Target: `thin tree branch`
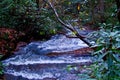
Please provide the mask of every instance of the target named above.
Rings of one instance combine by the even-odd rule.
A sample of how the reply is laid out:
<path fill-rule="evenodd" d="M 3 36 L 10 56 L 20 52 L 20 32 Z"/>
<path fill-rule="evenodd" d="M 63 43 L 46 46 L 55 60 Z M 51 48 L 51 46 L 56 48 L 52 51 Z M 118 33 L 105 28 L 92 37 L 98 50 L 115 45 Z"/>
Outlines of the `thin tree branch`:
<path fill-rule="evenodd" d="M 49 0 L 42 0 L 47 3 L 52 9 L 54 12 L 57 19 L 63 25 L 64 25 L 66 28 L 69 29 L 69 30 L 74 31 L 72 28 L 70 28 L 70 25 L 67 24 L 62 21 L 59 17 L 58 13 L 57 13 L 56 9 L 53 6 L 51 2 L 49 2 Z M 72 26 L 71 27 L 72 27 Z"/>
<path fill-rule="evenodd" d="M 67 24 L 61 20 L 56 10 L 52 4 L 49 0 L 42 0 L 45 2 L 51 7 L 58 21 L 66 28 L 75 33 L 75 35 L 89 46 L 91 46 L 91 44 L 83 38 L 87 38 L 86 37 L 79 34 L 78 31 L 77 32 L 71 24 L 69 24 L 71 25 Z"/>

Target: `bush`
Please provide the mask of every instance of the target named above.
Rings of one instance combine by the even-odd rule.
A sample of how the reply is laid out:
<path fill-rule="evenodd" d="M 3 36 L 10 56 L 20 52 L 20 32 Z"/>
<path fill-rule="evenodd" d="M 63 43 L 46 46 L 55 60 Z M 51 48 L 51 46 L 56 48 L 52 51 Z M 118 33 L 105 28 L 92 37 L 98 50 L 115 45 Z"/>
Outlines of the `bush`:
<path fill-rule="evenodd" d="M 96 31 L 92 36 L 99 36 L 99 38 L 97 38 L 96 43 L 97 47 L 98 46 L 95 51 L 94 55 L 96 58 L 95 62 L 91 67 L 93 71 L 91 75 L 93 77 L 97 79 L 98 80 L 119 80 L 120 78 L 120 69 L 119 71 L 120 63 L 120 57 L 119 59 L 120 53 L 120 49 L 119 51 L 120 45 L 119 47 L 120 43 L 120 31 L 117 30 L 116 27 L 111 24 L 108 24 L 104 23 L 104 25 L 103 23 L 100 31 Z M 108 27 L 110 28 L 107 28 Z"/>
<path fill-rule="evenodd" d="M 40 38 L 45 38 L 42 36 L 48 35 L 45 37 L 48 37 L 56 33 L 57 28 L 56 29 L 56 25 L 58 27 L 59 26 L 53 19 L 52 21 L 53 17 L 52 15 L 52 20 L 48 14 L 50 15 L 51 14 L 46 8 L 45 10 L 42 6 L 39 10 L 35 1 L 35 0 L 2 0 L 4 1 L 0 1 L 0 27 L 14 28 L 15 29 L 18 31 L 21 31 L 25 33 L 28 39 L 29 38 L 35 35 L 36 35 L 36 38 L 39 38 L 41 34 L 42 37 Z"/>

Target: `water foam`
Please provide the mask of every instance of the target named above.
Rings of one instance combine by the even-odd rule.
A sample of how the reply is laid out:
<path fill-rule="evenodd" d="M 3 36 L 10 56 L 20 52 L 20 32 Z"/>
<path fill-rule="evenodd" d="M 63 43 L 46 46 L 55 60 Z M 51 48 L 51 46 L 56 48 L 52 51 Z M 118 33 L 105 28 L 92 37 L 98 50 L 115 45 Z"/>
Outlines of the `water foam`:
<path fill-rule="evenodd" d="M 80 58 L 71 58 L 61 57 L 59 58 L 55 59 L 57 58 L 53 59 L 41 59 L 41 58 L 34 60 L 25 59 L 19 60 L 14 59 L 16 58 L 8 60 L 4 62 L 4 65 L 11 65 L 9 64 L 16 65 L 22 65 L 35 64 L 62 64 L 67 63 L 65 64 L 77 63 L 81 63 L 92 62 L 91 59 L 92 58 L 89 58 L 85 59 L 81 57 L 82 58 L 78 57 Z"/>
<path fill-rule="evenodd" d="M 23 78 L 32 79 L 37 79 L 38 80 L 38 79 L 51 78 L 55 78 L 53 74 L 49 72 L 44 72 L 43 74 L 31 73 L 24 71 L 17 72 L 13 70 L 9 70 L 5 73 L 10 74 L 16 76 L 22 76 Z"/>

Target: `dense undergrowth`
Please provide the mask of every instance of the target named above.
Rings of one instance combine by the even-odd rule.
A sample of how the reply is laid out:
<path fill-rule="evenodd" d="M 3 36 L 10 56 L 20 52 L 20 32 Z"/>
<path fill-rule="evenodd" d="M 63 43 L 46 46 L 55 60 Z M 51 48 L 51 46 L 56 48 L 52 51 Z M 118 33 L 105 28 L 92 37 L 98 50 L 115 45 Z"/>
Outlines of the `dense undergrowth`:
<path fill-rule="evenodd" d="M 26 36 L 24 40 L 31 39 L 29 38 L 34 37 L 40 39 L 46 38 L 50 38 L 51 35 L 55 34 L 57 30 L 59 27 L 59 25 L 56 25 L 56 21 L 53 20 L 53 18 L 52 19 L 49 17 L 55 17 L 54 16 L 50 16 L 51 12 L 43 8 L 44 6 L 40 8 L 38 8 L 36 3 L 35 0 L 21 0 L 23 1 L 15 0 L 16 1 L 12 0 L 3 0 L 2 2 L 1 0 L 0 7 L 0 27 L 9 28 L 15 29 L 15 30 L 19 32 L 20 31 L 24 32 Z"/>

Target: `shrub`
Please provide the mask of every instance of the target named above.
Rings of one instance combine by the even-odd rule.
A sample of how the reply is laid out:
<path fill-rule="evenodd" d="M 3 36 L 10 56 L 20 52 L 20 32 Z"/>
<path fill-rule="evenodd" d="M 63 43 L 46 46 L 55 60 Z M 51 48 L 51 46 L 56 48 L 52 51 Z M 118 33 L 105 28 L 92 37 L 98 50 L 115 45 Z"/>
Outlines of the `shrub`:
<path fill-rule="evenodd" d="M 100 37 L 96 40 L 96 44 L 98 47 L 96 49 L 94 54 L 96 58 L 95 62 L 91 67 L 93 71 L 94 72 L 90 75 L 93 77 L 97 79 L 98 80 L 119 80 L 120 78 L 120 69 L 119 71 L 120 63 L 120 58 L 119 60 L 120 53 L 120 49 L 119 51 L 120 45 L 119 47 L 120 43 L 120 31 L 116 30 L 116 28 L 111 24 L 105 24 L 104 22 L 103 26 L 104 25 L 101 29 L 100 31 L 96 31 L 93 36 L 96 35 L 94 36 L 98 36 Z M 109 27 L 109 29 L 107 28 L 104 27 Z"/>
<path fill-rule="evenodd" d="M 42 37 L 40 38 L 44 38 L 43 36 L 47 35 L 46 37 L 50 36 L 56 33 L 57 27 L 56 29 L 56 25 L 58 27 L 59 25 L 54 21 L 53 16 L 50 16 L 50 11 L 49 11 L 43 7 L 39 8 L 41 9 L 38 8 L 36 3 L 35 0 L 2 0 L 4 1 L 0 1 L 1 2 L 0 5 L 0 27 L 14 28 L 15 29 L 18 31 L 21 31 L 25 33 L 27 35 L 25 36 L 29 38 L 33 36 L 35 35 L 33 34 L 35 34 L 37 38 L 41 35 Z"/>

